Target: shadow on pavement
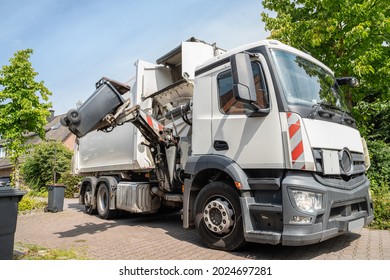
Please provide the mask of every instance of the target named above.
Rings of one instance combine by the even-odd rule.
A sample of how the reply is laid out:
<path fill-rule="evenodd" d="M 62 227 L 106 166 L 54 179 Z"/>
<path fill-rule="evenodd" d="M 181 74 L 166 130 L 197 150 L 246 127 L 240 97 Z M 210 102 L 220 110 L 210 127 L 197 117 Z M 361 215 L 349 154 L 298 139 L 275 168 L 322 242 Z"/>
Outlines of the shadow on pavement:
<path fill-rule="evenodd" d="M 79 225 L 75 225 L 75 228 L 68 231 L 60 232 L 56 232 L 53 234 L 58 234 L 60 239 L 61 238 L 65 238 L 74 237 L 84 234 L 94 234 L 108 230 L 108 229 L 116 226 L 116 224 L 114 223 L 109 223 L 97 224 L 90 222 L 92 223 L 86 223 Z"/>
<path fill-rule="evenodd" d="M 84 205 L 82 205 L 78 203 L 69 203 L 68 206 L 69 209 L 74 209 L 78 211 L 79 212 L 84 212 Z"/>
<path fill-rule="evenodd" d="M 354 233 L 346 233 L 346 234 L 338 236 L 320 243 L 303 246 L 288 246 L 248 243 L 243 249 L 229 253 L 233 255 L 249 259 L 280 260 L 306 260 L 315 258 L 325 254 L 336 253 L 350 246 L 352 242 L 360 237 L 360 234 Z M 120 221 L 121 224 L 135 225 L 139 225 L 152 228 L 164 229 L 168 235 L 176 239 L 190 243 L 203 248 L 208 248 L 201 240 L 195 229 L 187 230 L 183 228 L 180 216 L 180 212 L 165 214 L 157 214 L 148 217 L 144 215 L 136 219 L 129 219 Z"/>
<path fill-rule="evenodd" d="M 84 234 L 93 234 L 105 231 L 115 227 L 124 225 L 129 227 L 134 226 L 163 229 L 167 235 L 178 240 L 189 243 L 202 248 L 208 248 L 200 239 L 195 229 L 186 230 L 182 227 L 181 212 L 147 214 L 130 214 L 126 212 L 122 212 L 117 219 L 106 221 L 101 219 L 102 223 L 96 222 L 89 222 L 77 225 L 71 230 L 60 232 L 56 232 L 60 238 L 75 237 Z M 261 259 L 268 260 L 306 260 L 315 258 L 325 254 L 335 253 L 339 252 L 350 246 L 352 242 L 361 236 L 355 233 L 348 233 L 323 242 L 311 245 L 295 247 L 296 246 L 285 246 L 249 243 L 241 250 L 228 253 L 237 256 L 257 260 Z M 83 212 L 84 206 L 74 203 L 67 205 L 72 211 Z M 91 216 L 94 220 L 97 216 Z"/>
<path fill-rule="evenodd" d="M 347 234 L 339 236 L 329 240 L 323 242 L 310 245 L 302 246 L 290 246 L 259 244 L 250 243 L 244 248 L 240 252 L 236 252 L 233 254 L 251 259 L 285 260 L 307 260 L 319 257 L 324 254 L 336 253 L 350 246 L 351 242 L 352 242 L 360 237 L 360 235 L 355 233 L 347 233 Z"/>

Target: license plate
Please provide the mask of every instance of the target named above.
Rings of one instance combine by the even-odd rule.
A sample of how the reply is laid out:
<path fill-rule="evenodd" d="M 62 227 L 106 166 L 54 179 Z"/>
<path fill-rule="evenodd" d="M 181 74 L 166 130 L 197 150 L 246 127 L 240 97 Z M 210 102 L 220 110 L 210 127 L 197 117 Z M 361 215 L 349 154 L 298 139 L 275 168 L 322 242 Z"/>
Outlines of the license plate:
<path fill-rule="evenodd" d="M 348 223 L 348 231 L 352 231 L 362 228 L 364 225 L 364 218 L 360 218 L 360 219 L 355 220 Z"/>
<path fill-rule="evenodd" d="M 337 151 L 327 150 L 322 150 L 322 157 L 323 163 L 322 161 L 324 175 L 336 175 L 340 174 L 340 169 L 339 156 Z"/>

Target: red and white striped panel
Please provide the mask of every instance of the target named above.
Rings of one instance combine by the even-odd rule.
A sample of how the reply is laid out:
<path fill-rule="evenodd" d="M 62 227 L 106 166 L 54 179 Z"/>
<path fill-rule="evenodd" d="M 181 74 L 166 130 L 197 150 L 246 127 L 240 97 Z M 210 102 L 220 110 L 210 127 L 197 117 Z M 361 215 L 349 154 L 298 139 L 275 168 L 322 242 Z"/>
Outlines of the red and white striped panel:
<path fill-rule="evenodd" d="M 164 126 L 152 117 L 145 113 L 141 111 L 142 116 L 146 121 L 148 124 L 154 131 L 159 137 L 162 130 L 163 132 Z"/>
<path fill-rule="evenodd" d="M 305 157 L 303 141 L 302 137 L 301 122 L 300 116 L 294 113 L 288 112 L 287 115 L 288 130 L 288 134 L 290 144 L 290 148 L 292 164 L 292 169 L 297 169 L 304 170 L 306 169 L 305 164 Z"/>

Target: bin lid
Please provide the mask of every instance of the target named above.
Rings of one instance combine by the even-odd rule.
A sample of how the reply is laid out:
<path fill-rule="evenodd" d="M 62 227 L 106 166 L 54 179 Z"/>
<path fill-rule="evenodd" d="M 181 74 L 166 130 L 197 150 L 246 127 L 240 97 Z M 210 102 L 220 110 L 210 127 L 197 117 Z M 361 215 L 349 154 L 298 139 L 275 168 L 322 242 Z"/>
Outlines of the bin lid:
<path fill-rule="evenodd" d="M 62 184 L 53 184 L 48 186 L 49 187 L 61 187 L 66 188 L 66 186 Z"/>
<path fill-rule="evenodd" d="M 13 188 L 11 187 L 0 187 L 0 197 L 4 197 L 19 196 L 23 196 L 28 192 L 23 190 Z"/>

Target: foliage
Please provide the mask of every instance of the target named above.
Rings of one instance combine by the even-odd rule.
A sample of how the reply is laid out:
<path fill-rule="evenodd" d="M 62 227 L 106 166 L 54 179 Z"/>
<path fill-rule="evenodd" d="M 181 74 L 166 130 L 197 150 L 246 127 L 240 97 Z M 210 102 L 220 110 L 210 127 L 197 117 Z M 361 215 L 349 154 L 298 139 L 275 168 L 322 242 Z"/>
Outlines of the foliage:
<path fill-rule="evenodd" d="M 374 206 L 375 218 L 373 222 L 370 226 L 371 227 L 379 229 L 385 229 L 389 230 L 390 228 L 390 192 L 387 185 L 386 187 L 382 186 L 382 188 L 380 187 L 373 190 L 373 200 Z"/>
<path fill-rule="evenodd" d="M 73 175 L 69 172 L 67 173 L 62 173 L 59 183 L 63 184 L 66 186 L 65 191 L 65 197 L 68 198 L 73 198 L 73 194 L 79 192 L 78 184 L 80 183 L 82 177 Z"/>
<path fill-rule="evenodd" d="M 262 19 L 265 23 L 266 29 L 271 30 L 271 37 L 308 52 L 313 56 L 322 61 L 335 71 L 335 76 L 356 76 L 361 80 L 362 86 L 352 95 L 351 91 L 346 92 L 349 107 L 364 99 L 370 102 L 377 99 L 382 100 L 388 100 L 390 96 L 390 53 L 389 45 L 390 41 L 390 6 L 386 0 L 324 0 L 320 1 L 312 0 L 262 0 L 264 7 L 277 13 L 275 19 L 263 11 Z"/>
<path fill-rule="evenodd" d="M 73 153 L 60 142 L 43 142 L 34 146 L 30 154 L 26 158 L 22 166 L 22 172 L 25 182 L 34 190 L 38 191 L 54 183 L 54 172 L 56 175 L 56 183 L 62 183 L 61 181 L 63 177 L 70 173 L 71 161 Z"/>
<path fill-rule="evenodd" d="M 65 250 L 63 249 L 50 249 L 42 247 L 37 245 L 16 243 L 15 248 L 19 251 L 23 251 L 22 254 L 18 254 L 14 256 L 14 260 L 85 260 L 86 258 L 84 253 L 80 252 L 70 249 Z"/>
<path fill-rule="evenodd" d="M 387 184 L 387 187 L 390 187 L 389 183 L 390 181 L 390 146 L 382 141 L 368 141 L 368 146 L 370 154 L 371 162 L 371 166 L 367 173 L 371 181 L 372 189 L 380 188 L 383 184 Z"/>
<path fill-rule="evenodd" d="M 46 188 L 42 188 L 39 190 L 37 190 L 31 189 L 26 186 L 25 185 L 24 189 L 28 190 L 27 196 L 28 195 L 32 197 L 48 198 L 48 190 Z"/>
<path fill-rule="evenodd" d="M 35 79 L 38 74 L 33 68 L 29 59 L 34 50 L 27 49 L 16 52 L 13 58 L 9 59 L 10 65 L 3 66 L 0 70 L 0 135 L 4 141 L 3 144 L 6 149 L 8 157 L 14 168 L 13 177 L 14 186 L 19 187 L 19 159 L 26 151 L 28 138 L 25 136 L 29 133 L 35 133 L 43 139 L 45 136 L 44 128 L 51 104 L 47 99 L 51 93 L 45 86 L 43 82 L 36 82 Z"/>
<path fill-rule="evenodd" d="M 39 209 L 45 209 L 43 208 L 47 205 L 47 201 L 27 194 L 28 195 L 23 196 L 22 200 L 18 203 L 18 211 L 21 212 L 34 210 Z"/>
<path fill-rule="evenodd" d="M 371 166 L 367 173 L 370 180 L 374 204 L 375 218 L 374 222 L 371 226 L 375 228 L 384 229 L 390 229 L 390 157 L 390 146 L 382 141 L 368 141 L 368 145 L 370 152 L 371 162 Z"/>
<path fill-rule="evenodd" d="M 355 118 L 357 122 L 360 131 L 365 138 L 374 140 L 379 139 L 386 143 L 390 143 L 390 100 L 382 100 L 384 101 L 378 99 L 373 102 L 360 101 L 353 109 Z"/>

